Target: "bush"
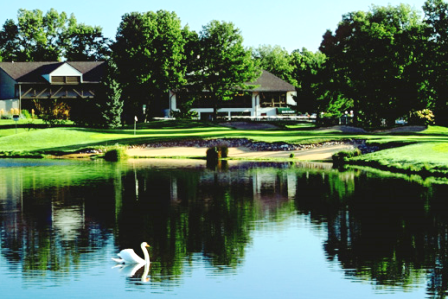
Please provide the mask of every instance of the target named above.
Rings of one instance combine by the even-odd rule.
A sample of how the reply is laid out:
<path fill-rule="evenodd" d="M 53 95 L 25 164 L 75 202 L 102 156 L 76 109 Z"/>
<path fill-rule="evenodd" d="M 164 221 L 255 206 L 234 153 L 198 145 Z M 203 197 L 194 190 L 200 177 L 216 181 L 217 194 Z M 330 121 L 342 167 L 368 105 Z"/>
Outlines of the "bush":
<path fill-rule="evenodd" d="M 412 125 L 425 125 L 423 126 L 433 125 L 435 119 L 434 115 L 432 111 L 428 109 L 422 109 L 424 110 L 415 111 L 411 113 L 409 120 L 409 124 Z"/>
<path fill-rule="evenodd" d="M 337 153 L 332 156 L 333 164 L 336 165 L 342 165 L 351 158 L 354 157 L 361 155 L 361 151 L 358 149 L 354 149 L 352 150 L 347 150 L 341 151 Z"/>
<path fill-rule="evenodd" d="M 217 161 L 223 158 L 227 158 L 228 156 L 228 147 L 226 146 L 214 146 L 216 147 L 212 147 L 208 148 L 206 153 L 207 161 Z"/>
<path fill-rule="evenodd" d="M 32 119 L 33 117 L 33 115 L 27 110 L 22 110 L 21 112 L 22 116 L 26 119 Z"/>
<path fill-rule="evenodd" d="M 106 151 L 104 155 L 104 159 L 107 161 L 116 162 L 127 158 L 126 149 L 125 147 L 116 146 L 116 147 L 110 149 Z"/>
<path fill-rule="evenodd" d="M 57 99 L 51 100 L 37 100 L 37 99 L 33 101 L 38 112 L 39 116 L 47 125 L 51 126 L 64 124 L 68 120 L 70 112 L 70 108 L 66 103 L 62 101 L 58 101 Z"/>
<path fill-rule="evenodd" d="M 199 114 L 195 111 L 190 110 L 193 106 L 195 100 L 194 98 L 192 99 L 187 101 L 181 102 L 178 104 L 178 110 L 173 110 L 171 111 L 171 115 L 176 119 L 197 119 L 198 115 Z"/>

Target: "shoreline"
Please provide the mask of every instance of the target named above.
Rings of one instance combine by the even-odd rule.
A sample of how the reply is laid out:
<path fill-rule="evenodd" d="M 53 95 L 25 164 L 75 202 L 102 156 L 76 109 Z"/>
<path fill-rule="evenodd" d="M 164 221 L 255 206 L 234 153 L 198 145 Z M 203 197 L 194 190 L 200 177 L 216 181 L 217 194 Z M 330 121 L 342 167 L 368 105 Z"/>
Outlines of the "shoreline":
<path fill-rule="evenodd" d="M 328 161 L 332 159 L 332 155 L 340 151 L 354 148 L 354 146 L 349 144 L 340 144 L 336 145 L 316 147 L 314 148 L 298 150 L 256 150 L 246 147 L 229 147 L 228 159 L 242 159 L 246 160 L 255 159 L 293 159 L 303 161 Z M 205 158 L 207 149 L 206 147 L 197 147 L 176 146 L 172 147 L 134 147 L 127 150 L 127 155 L 131 158 L 175 158 L 179 157 L 186 158 Z M 290 158 L 290 154 L 294 154 L 294 158 Z"/>

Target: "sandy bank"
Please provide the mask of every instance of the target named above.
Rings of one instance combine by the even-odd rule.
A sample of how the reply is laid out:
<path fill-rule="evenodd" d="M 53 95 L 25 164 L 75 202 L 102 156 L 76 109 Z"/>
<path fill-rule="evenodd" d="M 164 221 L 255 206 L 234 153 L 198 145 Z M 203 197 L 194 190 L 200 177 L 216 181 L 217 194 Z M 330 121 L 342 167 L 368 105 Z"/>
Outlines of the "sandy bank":
<path fill-rule="evenodd" d="M 353 149 L 352 145 L 343 144 L 339 145 L 329 146 L 296 151 L 256 151 L 243 147 L 229 147 L 229 157 L 232 158 L 281 158 L 289 158 L 291 153 L 294 153 L 296 159 L 301 160 L 316 161 L 331 160 L 331 156 L 335 153 L 347 149 Z M 169 147 L 147 148 L 135 148 L 127 149 L 127 154 L 131 157 L 146 157 L 150 158 L 163 157 L 205 157 L 207 148 L 199 147 Z"/>

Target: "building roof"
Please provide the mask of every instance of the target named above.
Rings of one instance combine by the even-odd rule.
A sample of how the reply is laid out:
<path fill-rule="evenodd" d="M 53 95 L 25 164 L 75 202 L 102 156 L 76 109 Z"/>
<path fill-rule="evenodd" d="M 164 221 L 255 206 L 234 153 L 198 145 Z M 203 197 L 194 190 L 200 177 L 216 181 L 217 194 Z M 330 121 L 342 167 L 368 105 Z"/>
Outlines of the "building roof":
<path fill-rule="evenodd" d="M 281 92 L 296 91 L 295 87 L 291 84 L 283 80 L 278 77 L 267 71 L 263 70 L 262 74 L 261 75 L 255 82 L 249 83 L 247 84 L 250 85 L 256 85 L 257 87 L 253 89 L 251 90 L 253 91 L 264 92 Z"/>
<path fill-rule="evenodd" d="M 0 68 L 14 80 L 19 83 L 49 83 L 41 76 L 50 73 L 66 63 L 76 69 L 83 74 L 83 83 L 97 83 L 101 81 L 105 62 L 101 61 L 102 62 L 83 61 L 83 62 L 78 61 L 76 62 L 0 62 Z"/>

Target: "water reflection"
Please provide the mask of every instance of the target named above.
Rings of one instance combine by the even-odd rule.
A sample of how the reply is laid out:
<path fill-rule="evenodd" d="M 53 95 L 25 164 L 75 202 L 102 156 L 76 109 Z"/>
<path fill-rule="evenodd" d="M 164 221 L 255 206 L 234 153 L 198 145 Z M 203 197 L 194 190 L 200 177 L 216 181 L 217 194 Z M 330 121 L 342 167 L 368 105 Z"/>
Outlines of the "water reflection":
<path fill-rule="evenodd" d="M 243 264 L 253 240 L 253 232 L 272 222 L 281 222 L 295 214 L 307 216 L 315 229 L 325 232 L 326 239 L 323 245 L 328 264 L 342 268 L 348 280 L 369 281 L 379 289 L 390 287 L 410 290 L 425 283 L 428 296 L 442 299 L 448 290 L 447 263 L 448 227 L 446 199 L 448 184 L 421 184 L 415 181 L 384 174 L 359 171 L 336 171 L 328 164 L 248 163 L 230 163 L 223 168 L 210 169 L 200 163 L 183 167 L 172 167 L 152 161 L 133 161 L 123 164 L 101 162 L 57 161 L 21 167 L 6 160 L 0 162 L 0 220 L 1 254 L 7 261 L 10 273 L 21 273 L 24 284 L 41 285 L 50 280 L 56 285 L 65 284 L 68 277 L 78 277 L 87 263 L 90 266 L 108 262 L 118 249 L 134 248 L 141 257 L 143 252 L 137 250 L 142 240 L 151 244 L 152 268 L 118 267 L 115 272 L 126 277 L 132 285 L 150 281 L 168 288 L 176 288 L 191 270 L 188 266 L 201 261 L 205 268 L 221 273 L 232 273 Z"/>

